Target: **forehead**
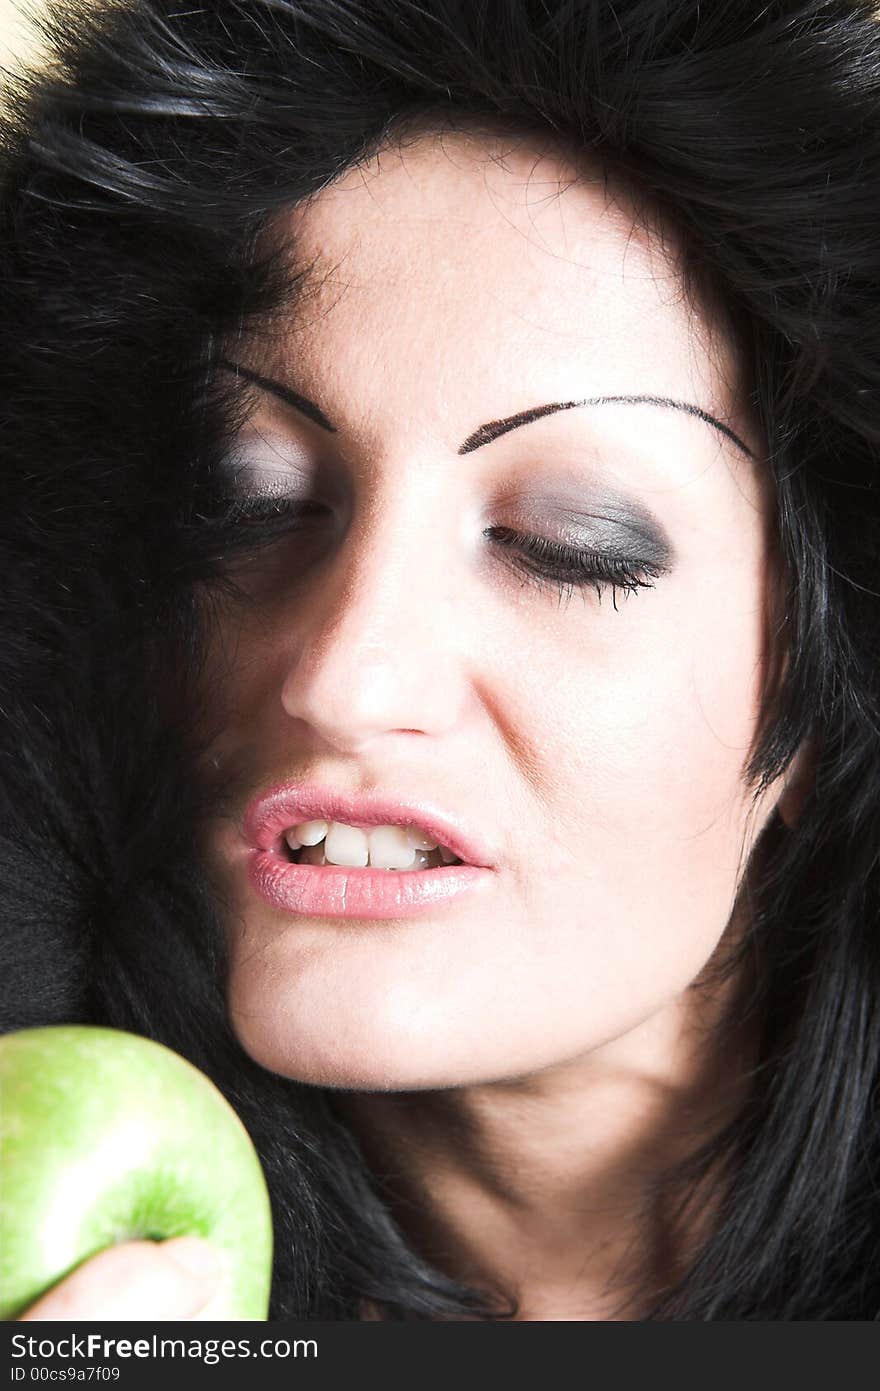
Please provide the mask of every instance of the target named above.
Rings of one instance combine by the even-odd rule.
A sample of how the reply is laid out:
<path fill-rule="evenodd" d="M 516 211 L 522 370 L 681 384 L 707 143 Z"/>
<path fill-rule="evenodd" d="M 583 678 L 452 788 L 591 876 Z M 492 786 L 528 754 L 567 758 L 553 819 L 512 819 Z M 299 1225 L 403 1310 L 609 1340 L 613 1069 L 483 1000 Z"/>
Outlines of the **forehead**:
<path fill-rule="evenodd" d="M 559 389 L 568 381 L 574 395 L 639 388 L 670 394 L 688 385 L 718 405 L 734 386 L 733 354 L 707 314 L 687 300 L 678 267 L 675 236 L 641 224 L 623 190 L 609 185 L 600 169 L 578 169 L 559 153 L 526 140 L 455 132 L 425 135 L 382 151 L 288 214 L 279 227 L 298 266 L 306 267 L 305 288 L 283 332 L 299 361 L 326 346 L 338 353 L 340 336 L 352 344 L 345 357 L 357 357 L 355 342 L 368 331 L 371 362 L 379 350 L 390 371 L 402 351 L 414 369 L 460 376 L 491 369 L 521 393 L 537 363 L 553 363 Z"/>

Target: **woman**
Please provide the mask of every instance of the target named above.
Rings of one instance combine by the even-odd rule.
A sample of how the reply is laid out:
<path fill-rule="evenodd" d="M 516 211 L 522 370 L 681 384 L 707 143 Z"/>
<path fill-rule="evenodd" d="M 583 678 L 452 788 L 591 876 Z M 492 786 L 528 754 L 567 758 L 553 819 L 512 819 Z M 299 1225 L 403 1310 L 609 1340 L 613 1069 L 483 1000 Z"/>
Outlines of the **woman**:
<path fill-rule="evenodd" d="M 87 19 L 53 8 L 53 74 L 12 88 L 3 184 L 7 606 L 4 626 L 5 1028 L 71 1020 L 109 1024 L 158 1038 L 205 1068 L 232 1101 L 256 1142 L 272 1190 L 276 1245 L 272 1318 L 869 1319 L 880 1311 L 874 1108 L 878 1038 L 878 504 L 880 33 L 869 4 L 578 3 L 243 0 L 183 11 L 163 0 L 130 0 Z M 175 1286 L 165 1248 L 138 1242 L 102 1253 L 29 1314 L 82 1316 L 204 1317 L 210 1277 Z"/>

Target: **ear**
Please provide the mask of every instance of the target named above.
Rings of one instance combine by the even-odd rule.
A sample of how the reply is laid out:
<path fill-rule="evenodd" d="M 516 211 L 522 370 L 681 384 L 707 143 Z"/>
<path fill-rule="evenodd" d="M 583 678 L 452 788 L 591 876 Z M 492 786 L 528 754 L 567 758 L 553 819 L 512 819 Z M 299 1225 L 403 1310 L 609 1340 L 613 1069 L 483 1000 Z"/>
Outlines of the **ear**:
<path fill-rule="evenodd" d="M 803 805 L 815 782 L 815 776 L 818 759 L 818 752 L 814 739 L 807 739 L 801 745 L 795 754 L 783 776 L 783 789 L 776 808 L 783 822 L 789 830 L 794 829 L 800 816 Z"/>

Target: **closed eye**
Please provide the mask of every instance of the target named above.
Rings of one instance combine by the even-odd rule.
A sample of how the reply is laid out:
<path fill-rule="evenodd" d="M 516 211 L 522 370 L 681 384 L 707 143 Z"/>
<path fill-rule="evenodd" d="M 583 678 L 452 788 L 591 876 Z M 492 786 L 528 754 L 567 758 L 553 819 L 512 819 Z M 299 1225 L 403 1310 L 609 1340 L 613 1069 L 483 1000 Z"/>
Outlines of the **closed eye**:
<path fill-rule="evenodd" d="M 600 600 L 606 589 L 611 589 L 615 610 L 617 606 L 617 590 L 635 594 L 639 589 L 652 588 L 664 571 L 663 567 L 651 562 L 640 562 L 602 552 L 572 547 L 546 538 L 524 535 L 505 526 L 485 529 L 484 534 L 512 552 L 511 560 L 540 588 L 553 587 L 569 601 L 575 588 L 593 588 Z"/>
<path fill-rule="evenodd" d="M 604 552 L 574 547 L 542 537 L 527 535 L 503 526 L 485 528 L 483 534 L 506 550 L 508 561 L 540 589 L 550 588 L 569 601 L 575 589 L 593 589 L 599 599 L 610 588 L 616 610 L 618 589 L 628 594 L 652 587 L 666 569 L 655 562 L 637 561 Z M 327 511 L 324 504 L 281 497 L 254 497 L 227 502 L 223 522 L 244 524 L 253 543 L 260 548 L 291 533 L 301 523 Z"/>

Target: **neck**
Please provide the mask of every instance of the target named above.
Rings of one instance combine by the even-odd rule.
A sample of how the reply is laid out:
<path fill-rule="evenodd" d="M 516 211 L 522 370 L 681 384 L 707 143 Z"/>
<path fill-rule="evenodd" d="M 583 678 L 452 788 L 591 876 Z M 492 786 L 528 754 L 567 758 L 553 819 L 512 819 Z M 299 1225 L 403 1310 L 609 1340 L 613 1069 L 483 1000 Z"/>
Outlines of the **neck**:
<path fill-rule="evenodd" d="M 417 1250 L 444 1273 L 505 1299 L 516 1298 L 521 1319 L 638 1319 L 640 1301 L 650 1300 L 679 1278 L 708 1229 L 711 1210 L 705 1202 L 682 1221 L 675 1192 L 662 1182 L 664 1175 L 728 1122 L 742 1101 L 751 1047 L 750 1037 L 727 1038 L 722 1056 L 710 1030 L 723 1001 L 697 1007 L 689 993 L 632 1032 L 585 1055 L 530 1076 L 440 1091 L 339 1093 L 335 1102 L 361 1143 L 368 1165 L 380 1179 L 397 1222 Z"/>

